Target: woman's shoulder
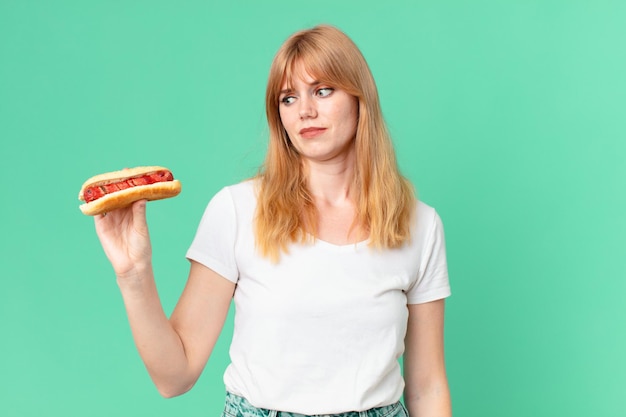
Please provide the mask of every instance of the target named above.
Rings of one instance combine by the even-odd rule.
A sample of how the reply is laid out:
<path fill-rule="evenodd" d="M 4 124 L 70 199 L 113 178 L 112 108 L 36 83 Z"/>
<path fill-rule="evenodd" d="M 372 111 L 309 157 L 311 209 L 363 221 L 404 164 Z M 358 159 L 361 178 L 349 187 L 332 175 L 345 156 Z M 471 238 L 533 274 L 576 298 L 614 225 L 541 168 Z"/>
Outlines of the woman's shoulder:
<path fill-rule="evenodd" d="M 415 210 L 416 214 L 418 217 L 422 216 L 431 217 L 435 215 L 436 215 L 436 210 L 434 207 L 423 201 L 418 199 L 416 205 Z"/>
<path fill-rule="evenodd" d="M 236 216 L 245 215 L 254 211 L 256 204 L 255 180 L 246 180 L 240 182 L 225 186 L 218 190 L 210 199 L 205 210 L 205 216 L 209 215 L 215 217 L 222 217 L 227 216 L 227 213 L 232 213 Z"/>
<path fill-rule="evenodd" d="M 218 201 L 236 208 L 241 207 L 253 207 L 256 205 L 257 197 L 256 188 L 257 190 L 257 180 L 253 179 L 248 179 L 243 181 L 222 187 L 213 197 L 210 201 Z"/>
<path fill-rule="evenodd" d="M 433 228 L 441 227 L 441 220 L 437 211 L 434 207 L 425 202 L 421 200 L 418 200 L 416 205 L 415 212 L 415 218 L 416 220 L 415 225 L 416 229 L 422 233 L 429 234 Z"/>

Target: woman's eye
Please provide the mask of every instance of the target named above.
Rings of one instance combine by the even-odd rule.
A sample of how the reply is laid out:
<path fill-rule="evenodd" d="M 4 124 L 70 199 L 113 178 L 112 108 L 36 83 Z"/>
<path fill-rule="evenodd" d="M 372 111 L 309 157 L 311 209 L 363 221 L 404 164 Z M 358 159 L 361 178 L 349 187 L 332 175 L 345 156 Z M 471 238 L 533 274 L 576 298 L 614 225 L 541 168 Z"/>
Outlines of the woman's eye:
<path fill-rule="evenodd" d="M 295 101 L 295 97 L 293 96 L 285 96 L 280 100 L 282 104 L 291 104 Z"/>
<path fill-rule="evenodd" d="M 335 89 L 328 87 L 324 87 L 326 88 L 321 88 L 316 91 L 317 96 L 320 97 L 326 97 L 330 95 L 334 90 Z"/>

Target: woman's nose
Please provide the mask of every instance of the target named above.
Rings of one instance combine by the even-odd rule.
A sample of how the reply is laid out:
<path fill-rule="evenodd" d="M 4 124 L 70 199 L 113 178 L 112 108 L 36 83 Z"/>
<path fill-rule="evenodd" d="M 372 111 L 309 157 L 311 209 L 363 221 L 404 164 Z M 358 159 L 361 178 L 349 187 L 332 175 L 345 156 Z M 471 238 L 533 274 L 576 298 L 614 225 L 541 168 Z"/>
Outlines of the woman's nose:
<path fill-rule="evenodd" d="M 299 115 L 301 119 L 309 118 L 313 118 L 317 116 L 317 112 L 314 101 L 311 98 L 305 97 L 300 99 Z"/>

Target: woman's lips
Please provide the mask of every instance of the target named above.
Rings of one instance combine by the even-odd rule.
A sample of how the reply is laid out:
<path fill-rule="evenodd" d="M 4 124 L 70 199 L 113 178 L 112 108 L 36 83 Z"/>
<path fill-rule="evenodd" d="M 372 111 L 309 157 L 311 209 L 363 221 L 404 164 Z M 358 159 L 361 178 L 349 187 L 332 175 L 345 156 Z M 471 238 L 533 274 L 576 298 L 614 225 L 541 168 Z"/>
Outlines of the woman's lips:
<path fill-rule="evenodd" d="M 326 130 L 325 128 L 317 127 L 311 127 L 307 128 L 304 128 L 299 131 L 300 136 L 304 138 L 313 138 L 321 134 Z"/>

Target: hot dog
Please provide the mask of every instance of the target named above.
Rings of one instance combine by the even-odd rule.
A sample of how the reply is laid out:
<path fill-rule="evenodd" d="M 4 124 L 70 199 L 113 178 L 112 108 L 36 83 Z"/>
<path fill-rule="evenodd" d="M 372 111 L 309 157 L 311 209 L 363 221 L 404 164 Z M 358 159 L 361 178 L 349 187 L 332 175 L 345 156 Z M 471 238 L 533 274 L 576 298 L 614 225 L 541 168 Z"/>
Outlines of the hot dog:
<path fill-rule="evenodd" d="M 138 200 L 155 200 L 173 197 L 179 194 L 181 190 L 181 182 L 175 179 L 169 169 L 158 166 L 141 166 L 102 174 L 94 176 L 85 181 L 81 188 L 78 199 L 86 202 L 79 207 L 83 214 L 92 216 L 104 213 L 127 206 Z"/>

